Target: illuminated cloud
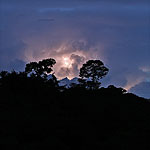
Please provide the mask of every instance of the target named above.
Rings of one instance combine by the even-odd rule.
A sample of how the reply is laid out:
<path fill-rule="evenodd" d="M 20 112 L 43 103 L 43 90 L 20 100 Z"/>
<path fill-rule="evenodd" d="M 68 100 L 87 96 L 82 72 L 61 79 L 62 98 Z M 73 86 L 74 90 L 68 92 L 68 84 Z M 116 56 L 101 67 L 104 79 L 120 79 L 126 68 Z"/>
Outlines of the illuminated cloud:
<path fill-rule="evenodd" d="M 140 67 L 140 70 L 146 73 L 150 73 L 150 66 L 142 66 L 144 67 Z"/>
<path fill-rule="evenodd" d="M 103 84 L 113 84 L 124 87 L 129 88 L 140 82 L 141 82 L 149 78 L 147 66 L 150 66 L 150 62 L 149 58 L 150 54 L 150 38 L 149 33 L 150 19 L 150 1 L 144 0 L 122 0 L 124 1 L 116 0 L 101 1 L 97 0 L 78 0 L 74 1 L 66 0 L 61 1 L 55 0 L 56 1 L 50 0 L 29 0 L 31 1 L 19 0 L 2 0 L 0 18 L 1 22 L 0 27 L 0 69 L 8 69 L 10 70 L 14 68 L 20 70 L 24 63 L 31 61 L 37 61 L 44 58 L 52 57 L 56 59 L 57 63 L 54 70 L 57 76 L 60 78 L 67 76 L 73 77 L 78 75 L 79 68 L 87 59 L 101 59 L 110 70 L 108 76 L 104 79 Z M 68 61 L 64 66 L 64 57 L 72 61 L 70 65 Z M 16 61 L 16 65 L 9 65 L 14 63 Z"/>

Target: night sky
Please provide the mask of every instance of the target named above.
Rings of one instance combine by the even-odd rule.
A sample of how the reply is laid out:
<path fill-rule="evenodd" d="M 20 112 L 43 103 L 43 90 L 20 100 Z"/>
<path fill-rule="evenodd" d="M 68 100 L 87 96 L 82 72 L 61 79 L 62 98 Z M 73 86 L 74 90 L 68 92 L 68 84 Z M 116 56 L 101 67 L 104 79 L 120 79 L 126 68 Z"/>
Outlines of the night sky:
<path fill-rule="evenodd" d="M 104 85 L 110 84 L 114 84 L 128 89 L 143 82 L 150 82 L 150 0 L 0 0 L 0 70 L 23 70 L 26 63 L 32 61 L 36 61 L 50 57 L 56 59 L 57 63 L 54 70 L 57 77 L 60 79 L 67 76 L 71 78 L 78 76 L 79 69 L 84 62 L 89 59 L 99 59 L 103 61 L 106 66 L 111 70 L 103 82 Z"/>

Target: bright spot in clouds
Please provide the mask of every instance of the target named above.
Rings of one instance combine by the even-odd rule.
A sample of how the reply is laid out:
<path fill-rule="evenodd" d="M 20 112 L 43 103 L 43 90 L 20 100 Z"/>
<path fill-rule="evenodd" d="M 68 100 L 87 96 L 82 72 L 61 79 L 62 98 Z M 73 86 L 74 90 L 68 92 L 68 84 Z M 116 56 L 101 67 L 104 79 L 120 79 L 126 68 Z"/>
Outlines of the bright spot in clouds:
<path fill-rule="evenodd" d="M 63 62 L 61 63 L 63 63 L 65 67 L 69 67 L 70 68 L 72 64 L 72 62 L 69 57 L 63 57 Z"/>

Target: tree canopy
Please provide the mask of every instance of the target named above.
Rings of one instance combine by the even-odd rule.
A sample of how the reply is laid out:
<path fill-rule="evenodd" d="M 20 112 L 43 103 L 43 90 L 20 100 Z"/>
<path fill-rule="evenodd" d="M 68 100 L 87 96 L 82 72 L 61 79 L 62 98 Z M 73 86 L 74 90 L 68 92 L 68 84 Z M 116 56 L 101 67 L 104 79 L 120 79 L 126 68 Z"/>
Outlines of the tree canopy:
<path fill-rule="evenodd" d="M 81 80 L 78 80 L 81 82 L 87 80 L 89 80 L 85 82 L 88 84 L 89 88 L 90 87 L 94 89 L 99 87 L 100 86 L 100 82 L 99 80 L 105 76 L 106 76 L 109 70 L 108 68 L 104 66 L 103 62 L 100 60 L 89 60 L 84 64 L 83 65 L 80 70 L 79 76 L 81 77 Z"/>
<path fill-rule="evenodd" d="M 26 63 L 25 72 L 28 74 L 33 74 L 31 75 L 46 77 L 47 75 L 48 74 L 52 72 L 53 71 L 52 68 L 55 64 L 56 62 L 54 59 L 50 58 L 48 59 L 43 59 L 42 61 L 36 62 L 31 62 L 27 64 Z"/>

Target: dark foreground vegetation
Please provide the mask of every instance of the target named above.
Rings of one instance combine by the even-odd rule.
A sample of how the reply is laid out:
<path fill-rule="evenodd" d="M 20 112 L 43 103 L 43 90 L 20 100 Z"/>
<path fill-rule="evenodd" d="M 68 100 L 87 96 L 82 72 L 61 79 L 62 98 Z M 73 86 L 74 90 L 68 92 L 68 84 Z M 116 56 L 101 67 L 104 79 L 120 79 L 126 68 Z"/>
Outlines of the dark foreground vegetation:
<path fill-rule="evenodd" d="M 4 146 L 5 149 L 32 150 L 48 150 L 52 149 L 69 150 L 85 150 L 89 149 L 96 150 L 96 149 L 103 150 L 107 149 L 126 150 L 134 150 L 132 149 L 146 150 L 150 149 L 150 103 L 146 99 L 138 97 L 125 91 L 121 88 L 117 88 L 113 86 L 109 86 L 108 88 L 100 88 L 96 89 L 86 88 L 83 86 L 74 86 L 69 89 L 60 88 L 57 83 L 57 79 L 54 77 L 47 81 L 45 77 L 33 76 L 28 77 L 26 73 L 19 73 L 13 72 L 9 74 L 5 72 L 2 72 L 0 80 L 0 145 Z"/>

